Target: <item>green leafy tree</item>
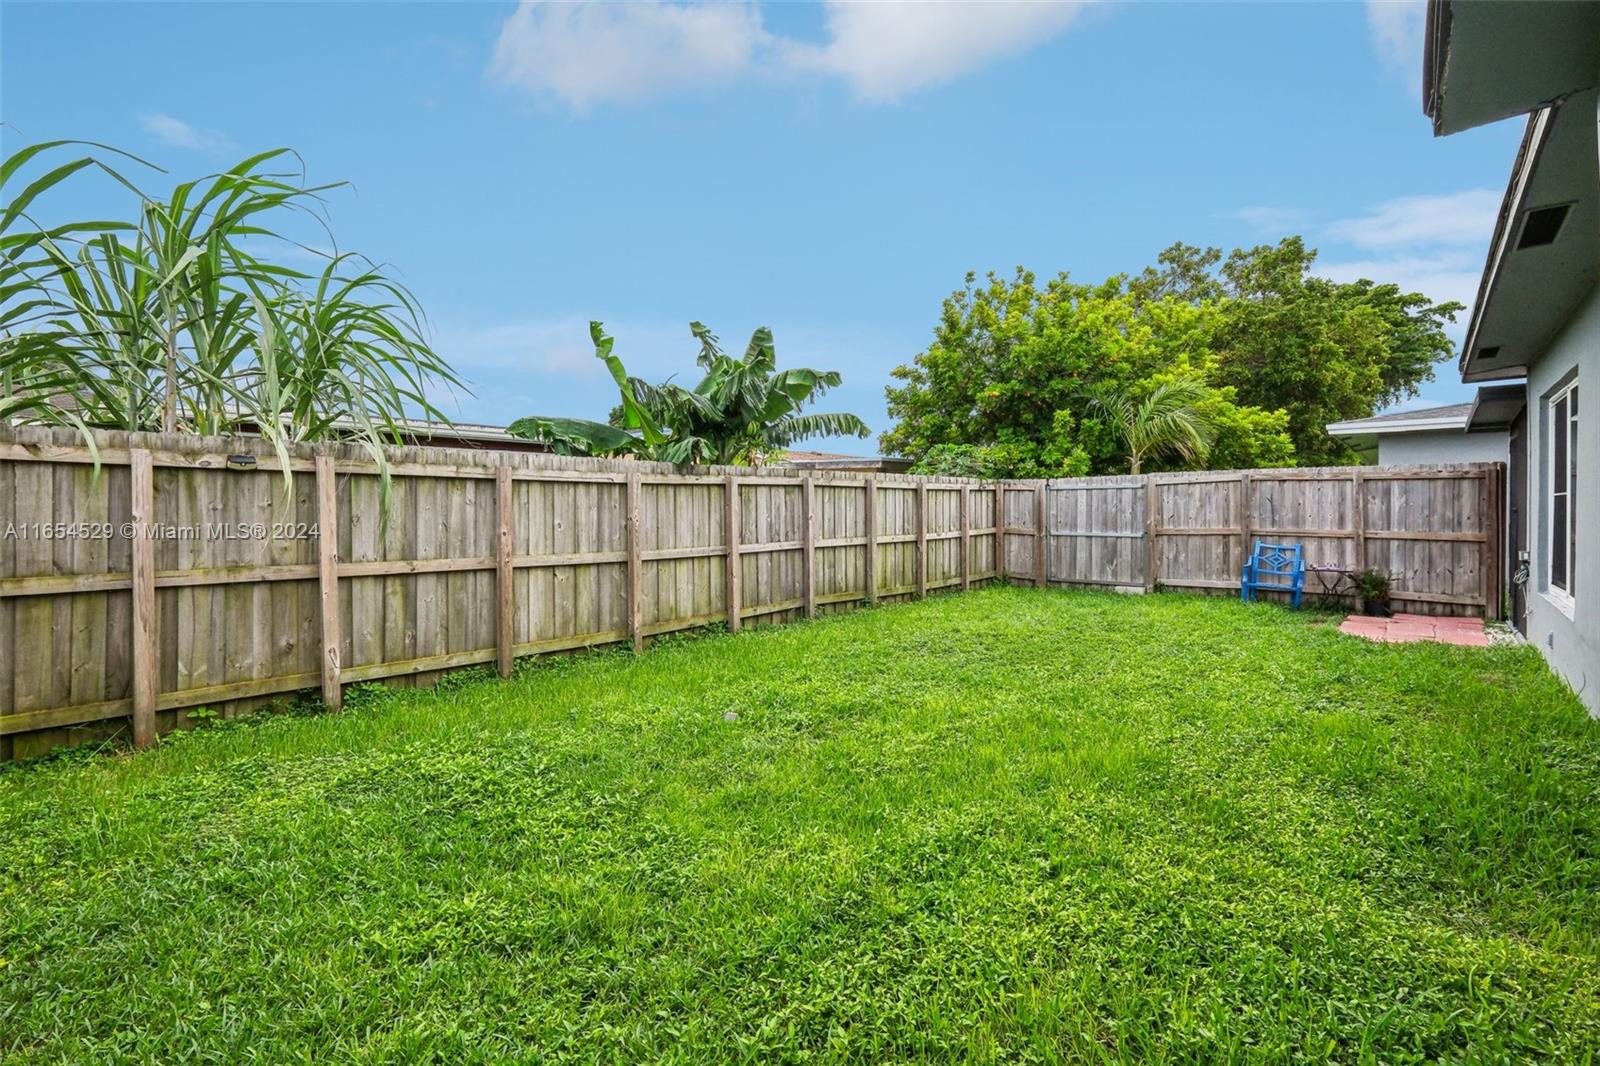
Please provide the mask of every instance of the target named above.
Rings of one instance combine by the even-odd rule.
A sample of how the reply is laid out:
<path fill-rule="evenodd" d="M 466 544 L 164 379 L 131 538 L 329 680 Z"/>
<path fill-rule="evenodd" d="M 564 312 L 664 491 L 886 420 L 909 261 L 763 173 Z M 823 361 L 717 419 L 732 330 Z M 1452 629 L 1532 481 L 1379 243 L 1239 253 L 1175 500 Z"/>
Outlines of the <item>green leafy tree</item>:
<path fill-rule="evenodd" d="M 1303 465 L 1337 464 L 1357 461 L 1348 443 L 1326 434 L 1327 423 L 1370 416 L 1378 409 L 1417 394 L 1420 384 L 1432 379 L 1434 366 L 1454 351 L 1444 328 L 1463 307 L 1456 302 L 1435 303 L 1423 295 L 1367 280 L 1339 283 L 1312 274 L 1317 253 L 1294 236 L 1277 243 L 1233 252 L 1220 267 L 1224 314 L 1215 342 L 1217 383 L 1233 387 L 1241 402 L 1286 410 L 1289 434 Z"/>
<path fill-rule="evenodd" d="M 982 286 L 969 274 L 966 287 L 946 299 L 932 345 L 912 363 L 891 372 L 901 384 L 888 389 L 889 411 L 898 421 L 880 440 L 885 451 L 918 458 L 917 470 L 944 473 L 957 455 L 997 477 L 1052 477 L 1126 470 L 1126 450 L 1105 412 L 1094 403 L 1096 389 L 1107 387 L 1149 392 L 1159 375 L 1180 371 L 1204 378 L 1219 317 L 1216 307 L 1150 292 L 1135 298 L 1118 277 L 1093 287 L 1074 283 L 1063 274 L 1041 285 L 1033 274 L 1020 268 L 1010 280 L 990 275 Z M 1282 432 L 1270 412 L 1241 410 L 1230 391 L 1211 387 L 1201 398 L 1209 420 L 1227 428 L 1230 454 L 1281 454 L 1272 438 Z"/>
<path fill-rule="evenodd" d="M 1297 465 L 1293 443 L 1287 431 L 1288 413 L 1282 410 L 1268 410 L 1239 403 L 1234 387 L 1207 384 L 1218 377 L 1216 354 L 1202 351 L 1195 359 L 1186 353 L 1168 370 L 1158 372 L 1140 384 L 1140 388 L 1148 391 L 1170 382 L 1181 382 L 1194 386 L 1195 392 L 1191 402 L 1197 415 L 1209 428 L 1211 439 L 1208 451 L 1199 462 L 1212 469 L 1246 469 Z M 1182 466 L 1195 466 L 1198 462 L 1170 455 L 1165 458 Z M 1154 464 L 1163 467 L 1167 464 L 1158 456 Z"/>
<path fill-rule="evenodd" d="M 1238 403 L 1233 387 L 1226 386 L 1218 388 L 1208 388 L 1194 406 L 1212 429 L 1213 439 L 1205 464 L 1210 468 L 1227 470 L 1287 467 L 1296 465 L 1296 455 L 1293 443 L 1287 431 L 1288 415 L 1283 410 L 1272 411 Z"/>
<path fill-rule="evenodd" d="M 1192 303 L 1221 299 L 1225 294 L 1223 285 L 1216 276 L 1216 267 L 1221 259 L 1221 251 L 1215 248 L 1202 248 L 1178 242 L 1159 253 L 1156 266 L 1147 267 L 1138 275 L 1130 279 L 1128 285 L 1129 294 L 1141 302 L 1162 299 L 1175 299 Z"/>
<path fill-rule="evenodd" d="M 917 463 L 917 472 L 938 476 L 983 478 L 987 479 L 999 476 L 999 466 L 993 452 L 993 447 L 963 444 L 939 444 L 930 448 Z"/>
<path fill-rule="evenodd" d="M 669 382 L 653 385 L 628 374 L 600 322 L 589 324 L 596 354 L 617 384 L 621 401 L 606 423 L 567 418 L 532 416 L 517 420 L 507 429 L 515 435 L 548 444 L 563 455 L 628 455 L 675 463 L 747 464 L 800 441 L 821 436 L 869 436 L 869 428 L 855 414 L 805 413 L 804 408 L 843 380 L 838 372 L 796 368 L 777 371 L 772 332 L 764 326 L 754 332 L 742 358 L 734 358 L 723 352 L 714 333 L 697 321 L 689 329 L 701 346 L 695 363 L 705 372 L 693 390 Z"/>
<path fill-rule="evenodd" d="M 1101 386 L 1145 397 L 1163 381 L 1189 376 L 1205 387 L 1193 405 L 1213 428 L 1216 437 L 1205 460 L 1170 453 L 1156 463 L 1225 468 L 1354 462 L 1357 458 L 1344 442 L 1326 435 L 1326 423 L 1363 416 L 1414 393 L 1452 349 L 1444 327 L 1461 307 L 1371 281 L 1339 283 L 1312 274 L 1316 253 L 1295 237 L 1224 256 L 1219 250 L 1176 243 L 1138 274 L 1084 286 L 1062 274 L 1043 284 L 1027 270 L 978 285 L 973 274 L 944 303 L 931 345 L 910 364 L 896 369 L 886 397 L 896 424 L 880 438 L 884 451 L 917 458 L 920 469 L 933 469 L 957 454 L 979 459 L 998 476 L 1052 476 L 1071 473 L 1086 459 L 1089 473 L 1107 473 L 1127 468 L 1122 442 L 1092 398 Z M 1070 445 L 1063 442 L 1058 412 L 1070 418 Z"/>

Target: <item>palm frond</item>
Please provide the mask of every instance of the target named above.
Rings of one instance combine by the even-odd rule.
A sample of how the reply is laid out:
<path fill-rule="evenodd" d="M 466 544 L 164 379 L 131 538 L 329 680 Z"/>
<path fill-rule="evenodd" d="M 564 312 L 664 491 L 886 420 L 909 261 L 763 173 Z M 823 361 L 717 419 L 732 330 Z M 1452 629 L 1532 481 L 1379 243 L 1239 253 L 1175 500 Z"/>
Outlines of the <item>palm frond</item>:
<path fill-rule="evenodd" d="M 595 346 L 595 356 L 605 364 L 621 394 L 625 428 L 639 430 L 640 435 L 647 445 L 656 446 L 664 442 L 667 436 L 645 406 L 637 400 L 630 385 L 630 379 L 620 359 L 613 353 L 614 339 L 605 333 L 602 322 L 591 320 L 590 327 L 591 338 Z"/>
<path fill-rule="evenodd" d="M 696 359 L 697 364 L 709 370 L 719 359 L 724 357 L 719 345 L 719 339 L 705 325 L 697 321 L 692 321 L 690 325 L 691 334 L 700 344 L 700 350 Z"/>
<path fill-rule="evenodd" d="M 1215 439 L 1215 428 L 1198 407 L 1207 394 L 1207 387 L 1198 381 L 1182 378 L 1157 384 L 1142 400 L 1123 390 L 1104 385 L 1094 389 L 1092 403 L 1105 413 L 1127 447 L 1131 469 L 1137 474 L 1146 458 L 1175 454 L 1188 463 L 1204 461 Z"/>
<path fill-rule="evenodd" d="M 786 416 L 767 427 L 763 435 L 765 443 L 774 447 L 786 447 L 803 440 L 827 436 L 851 436 L 862 438 L 870 436 L 871 430 L 861 419 L 851 414 L 817 413 Z"/>

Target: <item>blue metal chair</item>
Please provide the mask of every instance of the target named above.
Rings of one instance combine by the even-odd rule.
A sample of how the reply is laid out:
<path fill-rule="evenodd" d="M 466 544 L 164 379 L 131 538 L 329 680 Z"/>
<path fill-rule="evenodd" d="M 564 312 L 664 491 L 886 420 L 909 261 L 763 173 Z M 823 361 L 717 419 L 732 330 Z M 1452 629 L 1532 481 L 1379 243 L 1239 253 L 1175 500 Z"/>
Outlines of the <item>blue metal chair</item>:
<path fill-rule="evenodd" d="M 1241 600 L 1247 602 L 1256 598 L 1256 592 L 1264 589 L 1291 593 L 1291 605 L 1296 608 L 1300 606 L 1305 580 L 1305 565 L 1302 545 L 1267 544 L 1259 539 L 1254 542 L 1254 549 L 1244 564 L 1241 585 Z"/>

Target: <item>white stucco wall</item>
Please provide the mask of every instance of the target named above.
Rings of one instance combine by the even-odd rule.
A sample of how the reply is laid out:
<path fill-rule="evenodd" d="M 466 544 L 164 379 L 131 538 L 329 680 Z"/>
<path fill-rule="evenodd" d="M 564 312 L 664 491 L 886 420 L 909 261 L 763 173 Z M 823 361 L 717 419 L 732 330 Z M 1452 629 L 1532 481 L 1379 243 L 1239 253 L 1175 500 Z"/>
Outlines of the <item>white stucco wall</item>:
<path fill-rule="evenodd" d="M 1508 434 L 1504 432 L 1486 432 L 1470 433 L 1460 430 L 1379 434 L 1378 439 L 1378 462 L 1383 465 L 1396 465 L 1483 462 L 1507 462 L 1509 453 Z"/>
<path fill-rule="evenodd" d="M 1530 578 L 1527 598 L 1527 638 L 1543 652 L 1552 665 L 1573 687 L 1593 713 L 1600 715 L 1600 290 L 1593 291 L 1531 370 L 1528 381 L 1528 453 Z M 1574 613 L 1570 619 L 1549 594 L 1550 504 L 1550 416 L 1544 398 L 1575 373 L 1579 382 L 1577 532 L 1573 585 Z"/>

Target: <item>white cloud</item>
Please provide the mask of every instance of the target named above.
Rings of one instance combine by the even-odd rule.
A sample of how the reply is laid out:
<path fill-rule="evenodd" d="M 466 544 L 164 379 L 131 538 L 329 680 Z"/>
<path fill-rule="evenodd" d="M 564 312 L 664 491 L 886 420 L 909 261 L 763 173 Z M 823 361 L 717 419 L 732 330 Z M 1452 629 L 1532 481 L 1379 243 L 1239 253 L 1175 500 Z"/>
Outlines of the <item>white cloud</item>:
<path fill-rule="evenodd" d="M 580 111 L 600 101 L 633 102 L 662 92 L 715 84 L 739 77 L 751 67 L 755 51 L 767 40 L 757 8 L 746 4 L 691 4 L 646 3 L 586 4 L 524 1 L 503 25 L 494 52 L 490 73 L 508 84 L 530 91 L 553 93 Z"/>
<path fill-rule="evenodd" d="M 1458 301 L 1470 308 L 1475 300 L 1486 248 L 1500 207 L 1501 193 L 1493 189 L 1470 189 L 1455 193 L 1407 196 L 1382 201 L 1362 213 L 1348 217 L 1319 221 L 1312 212 L 1294 208 L 1262 206 L 1239 208 L 1232 216 L 1260 231 L 1281 234 L 1298 231 L 1322 251 L 1315 273 L 1341 282 L 1364 278 L 1423 293 L 1435 301 Z M 1465 327 L 1463 314 L 1452 333 Z"/>
<path fill-rule="evenodd" d="M 1403 72 L 1414 72 L 1420 77 L 1421 61 L 1426 20 L 1426 0 L 1367 0 L 1366 12 L 1375 50 L 1385 63 Z"/>
<path fill-rule="evenodd" d="M 1401 248 L 1420 245 L 1454 245 L 1485 246 L 1493 228 L 1503 195 L 1494 189 L 1473 189 L 1454 194 L 1409 196 L 1382 202 L 1364 215 L 1335 222 L 1326 227 L 1326 232 L 1335 238 L 1369 249 Z"/>
<path fill-rule="evenodd" d="M 586 324 L 575 319 L 543 322 L 533 321 L 488 326 L 440 328 L 434 346 L 452 365 L 469 374 L 475 370 L 514 370 L 560 375 L 589 376 L 603 369 L 593 357 Z"/>
<path fill-rule="evenodd" d="M 161 143 L 177 148 L 203 152 L 217 152 L 232 149 L 232 142 L 225 135 L 216 130 L 197 127 L 165 113 L 141 113 L 137 118 L 142 129 Z"/>
<path fill-rule="evenodd" d="M 789 62 L 796 70 L 821 72 L 844 77 L 861 100 L 891 102 L 924 87 L 954 79 L 1003 56 L 1024 51 L 1060 33 L 1081 15 L 1085 4 L 1040 0 L 1033 2 L 971 2 L 916 3 L 898 2 L 862 3 L 829 0 L 825 21 L 831 39 L 821 46 L 790 43 L 787 47 Z"/>
<path fill-rule="evenodd" d="M 473 325 L 459 321 L 436 321 L 432 346 L 455 369 L 473 395 L 457 397 L 449 411 L 456 419 L 500 425 L 528 415 L 559 415 L 603 420 L 616 400 L 616 389 L 602 364 L 594 357 L 586 321 L 575 316 Z M 643 331 L 627 326 L 615 329 L 608 328 L 617 338 L 617 351 L 632 374 L 658 380 L 652 361 L 644 358 L 637 341 L 644 331 L 659 340 L 660 330 Z M 681 328 L 680 352 L 688 349 L 687 328 Z"/>
<path fill-rule="evenodd" d="M 1292 231 L 1304 228 L 1310 219 L 1310 213 L 1302 209 L 1285 207 L 1259 205 L 1240 208 L 1233 212 L 1231 216 L 1244 222 L 1259 233 L 1277 235 L 1284 235 Z"/>
<path fill-rule="evenodd" d="M 1435 301 L 1457 301 L 1470 308 L 1475 300 L 1483 264 L 1483 255 L 1463 250 L 1443 250 L 1433 254 L 1417 255 L 1399 255 L 1359 259 L 1318 261 L 1315 273 L 1342 282 L 1365 279 L 1398 285 L 1402 290 L 1420 292 Z M 1458 317 L 1458 326 L 1464 326 L 1464 315 Z"/>
<path fill-rule="evenodd" d="M 820 44 L 779 37 L 767 31 L 754 3 L 652 2 L 586 5 L 525 0 L 501 27 L 489 73 L 503 83 L 535 93 L 553 95 L 580 111 L 602 102 L 635 102 L 670 92 L 721 85 L 756 76 L 837 77 L 848 83 L 861 100 L 891 102 L 919 89 L 956 78 L 1001 57 L 1026 50 L 1062 32 L 1082 13 L 1085 3 L 1056 0 L 964 0 L 863 3 L 828 0 L 824 18 L 828 39 Z"/>
<path fill-rule="evenodd" d="M 1383 201 L 1364 214 L 1331 222 L 1319 228 L 1319 234 L 1358 250 L 1348 258 L 1331 257 L 1319 263 L 1319 273 L 1342 281 L 1363 278 L 1394 283 L 1409 291 L 1419 291 L 1437 301 L 1459 301 L 1470 308 L 1476 297 L 1485 252 L 1500 207 L 1501 193 L 1492 189 L 1473 189 L 1451 194 L 1409 196 Z M 1463 327 L 1464 315 L 1456 326 Z"/>

